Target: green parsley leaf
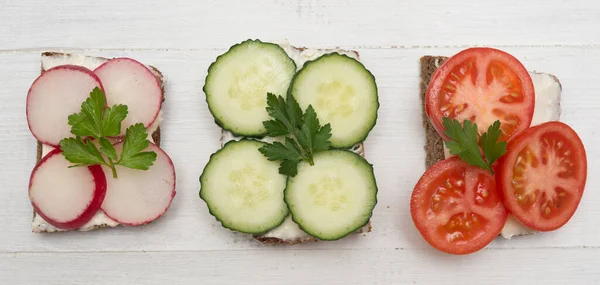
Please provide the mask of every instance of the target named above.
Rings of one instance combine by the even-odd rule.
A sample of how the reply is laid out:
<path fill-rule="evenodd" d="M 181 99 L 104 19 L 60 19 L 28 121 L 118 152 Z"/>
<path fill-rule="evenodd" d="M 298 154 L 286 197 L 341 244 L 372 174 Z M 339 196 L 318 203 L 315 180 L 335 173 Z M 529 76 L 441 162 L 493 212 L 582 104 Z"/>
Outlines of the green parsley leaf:
<path fill-rule="evenodd" d="M 289 134 L 289 132 L 287 128 L 281 122 L 274 120 L 270 120 L 268 121 L 264 121 L 263 124 L 267 131 L 267 135 L 271 137 L 275 137 L 282 136 Z"/>
<path fill-rule="evenodd" d="M 148 151 L 146 152 L 140 152 L 133 155 L 129 157 L 125 160 L 121 160 L 117 165 L 119 165 L 134 169 L 143 170 L 148 170 L 153 164 L 156 159 L 157 155 L 154 151 Z"/>
<path fill-rule="evenodd" d="M 100 154 L 98 150 L 91 140 L 87 139 L 84 141 L 79 137 L 75 138 L 66 138 L 60 141 L 60 148 L 62 152 L 65 157 L 69 162 L 79 164 L 75 166 L 87 166 L 100 164 L 104 165 L 106 163 Z"/>
<path fill-rule="evenodd" d="M 493 173 L 492 164 L 506 152 L 506 142 L 497 142 L 501 134 L 500 125 L 500 121 L 497 121 L 489 127 L 488 131 L 481 136 L 481 149 L 479 144 L 478 127 L 469 120 L 465 120 L 462 125 L 458 120 L 444 117 L 443 122 L 445 129 L 445 133 L 451 140 L 444 142 L 452 155 L 457 155 L 468 164 L 482 168 Z M 485 156 L 485 160 L 482 155 L 482 151 Z"/>
<path fill-rule="evenodd" d="M 127 128 L 120 159 L 115 148 L 106 137 L 120 135 L 122 123 L 128 113 L 128 107 L 124 105 L 115 105 L 111 107 L 106 107 L 106 99 L 102 90 L 96 86 L 92 91 L 87 99 L 83 102 L 79 113 L 71 114 L 68 118 L 68 122 L 71 127 L 71 132 L 77 136 L 76 138 L 65 138 L 60 143 L 60 147 L 66 159 L 75 164 L 69 167 L 75 167 L 97 165 L 104 165 L 111 168 L 113 177 L 117 178 L 115 164 L 135 169 L 147 170 L 156 160 L 156 152 L 143 152 L 149 145 L 146 130 L 143 124 L 140 123 Z M 95 138 L 100 147 L 100 151 L 90 139 Z M 103 158 L 102 154 L 106 156 L 108 162 Z M 80 137 L 88 137 L 84 140 Z"/>
<path fill-rule="evenodd" d="M 304 145 L 311 149 L 312 149 L 313 145 L 313 137 L 315 133 L 317 133 L 320 127 L 316 114 L 312 106 L 309 106 L 305 112 L 302 119 L 302 123 L 301 130 L 298 136 L 298 142 L 302 145 Z"/>
<path fill-rule="evenodd" d="M 75 113 L 68 116 L 68 124 L 72 126 L 70 131 L 77 136 L 90 137 L 94 137 L 100 133 L 100 131 L 96 129 L 92 124 L 87 123 L 85 115 L 79 113 Z"/>
<path fill-rule="evenodd" d="M 279 169 L 280 173 L 292 177 L 297 174 L 297 166 L 299 162 L 303 160 L 312 165 L 314 164 L 313 157 L 316 152 L 327 150 L 330 146 L 331 128 L 329 124 L 321 127 L 316 113 L 313 107 L 309 105 L 304 114 L 297 101 L 289 93 L 285 99 L 281 96 L 277 96 L 268 92 L 267 97 L 267 106 L 266 110 L 273 119 L 268 121 L 263 122 L 269 136 L 273 137 L 286 136 L 284 143 L 278 142 L 273 142 L 262 147 L 258 150 L 271 161 L 282 161 Z"/>
<path fill-rule="evenodd" d="M 99 141 L 100 147 L 100 151 L 110 159 L 113 161 L 117 161 L 118 157 L 115 149 L 111 142 L 109 141 L 105 138 L 100 138 Z"/>
<path fill-rule="evenodd" d="M 297 169 L 300 161 L 298 160 L 283 160 L 280 165 L 279 169 L 279 173 L 284 175 L 293 177 L 297 175 L 298 171 Z"/>
<path fill-rule="evenodd" d="M 303 117 L 302 111 L 297 101 L 291 94 L 292 93 L 288 93 L 286 98 L 287 104 L 286 103 L 287 109 L 287 115 L 289 120 L 292 127 L 297 128 L 299 127 Z"/>
<path fill-rule="evenodd" d="M 85 137 L 96 137 L 94 138 L 102 137 L 102 120 L 103 110 L 106 104 L 105 96 L 101 89 L 97 87 L 92 90 L 89 97 L 82 103 L 80 113 L 70 115 L 68 118 L 68 122 L 72 127 L 71 132 L 75 135 Z"/>
<path fill-rule="evenodd" d="M 317 131 L 313 137 L 313 151 L 316 152 L 324 151 L 329 149 L 331 144 L 332 143 L 328 140 L 332 137 L 331 130 L 331 125 L 328 123 Z"/>
<path fill-rule="evenodd" d="M 280 142 L 275 142 L 262 146 L 259 150 L 263 155 L 267 157 L 268 160 L 273 161 L 285 160 L 289 157 L 293 157 L 297 155 L 293 150 L 289 150 L 285 145 Z"/>
<path fill-rule="evenodd" d="M 138 123 L 127 128 L 120 159 L 115 164 L 120 165 L 135 169 L 147 170 L 153 164 L 156 159 L 156 152 L 141 152 L 148 147 L 150 142 L 146 139 L 148 135 L 143 124 Z"/>
<path fill-rule="evenodd" d="M 315 111 L 313 107 L 310 104 L 304 114 L 300 133 L 298 137 L 300 144 L 308 146 L 308 148 L 312 149 L 316 152 L 328 150 L 331 144 L 329 140 L 331 136 L 331 128 L 330 124 L 326 124 L 325 126 L 321 127 Z"/>
<path fill-rule="evenodd" d="M 506 153 L 507 149 L 506 150 L 507 144 L 505 141 L 498 141 L 502 133 L 500 126 L 500 122 L 501 121 L 497 120 L 489 127 L 488 131 L 481 136 L 481 146 L 487 162 L 490 166 L 499 158 Z"/>
<path fill-rule="evenodd" d="M 128 107 L 125 105 L 113 105 L 115 106 L 105 108 L 101 129 L 102 135 L 106 137 L 113 136 L 118 136 L 121 132 L 121 123 L 126 117 L 128 113 Z"/>
<path fill-rule="evenodd" d="M 299 149 L 295 144 L 290 138 L 286 138 L 285 144 L 280 142 L 276 141 L 270 144 L 268 144 L 260 148 L 259 151 L 271 161 L 288 160 L 298 160 L 303 159 Z"/>
<path fill-rule="evenodd" d="M 288 130 L 294 129 L 292 125 L 287 114 L 287 106 L 285 101 L 282 96 L 277 96 L 271 93 L 267 93 L 267 105 L 266 109 L 269 115 L 282 125 Z"/>

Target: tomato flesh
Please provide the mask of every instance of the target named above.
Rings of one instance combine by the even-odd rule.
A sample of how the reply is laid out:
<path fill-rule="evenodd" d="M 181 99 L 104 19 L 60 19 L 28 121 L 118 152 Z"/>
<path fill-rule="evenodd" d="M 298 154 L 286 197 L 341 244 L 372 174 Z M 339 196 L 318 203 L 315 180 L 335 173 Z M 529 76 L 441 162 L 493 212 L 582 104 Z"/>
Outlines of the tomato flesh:
<path fill-rule="evenodd" d="M 532 81 L 525 67 L 515 58 L 509 54 L 499 50 L 488 48 L 471 48 L 463 51 L 448 59 L 433 75 L 426 93 L 426 106 L 427 114 L 439 134 L 446 139 L 442 122 L 442 117 L 448 117 L 462 122 L 467 119 L 477 124 L 481 135 L 496 120 L 500 120 L 502 133 L 500 139 L 506 141 L 512 136 L 524 130 L 530 126 L 533 115 L 535 100 L 535 95 Z"/>
<path fill-rule="evenodd" d="M 584 147 L 574 130 L 562 122 L 549 122 L 529 129 L 516 137 L 508 144 L 507 153 L 499 161 L 497 177 L 497 184 L 502 193 L 505 206 L 515 217 L 525 225 L 535 230 L 542 231 L 550 231 L 558 229 L 568 222 L 576 210 L 582 197 L 585 186 L 587 174 L 587 159 Z"/>
<path fill-rule="evenodd" d="M 456 156 L 437 163 L 428 169 L 414 188 L 411 199 L 411 215 L 416 227 L 427 242 L 435 248 L 447 253 L 456 254 L 468 254 L 479 250 L 491 242 L 500 232 L 507 218 L 507 213 L 496 191 L 496 183 L 492 174 L 482 169 L 471 166 Z"/>

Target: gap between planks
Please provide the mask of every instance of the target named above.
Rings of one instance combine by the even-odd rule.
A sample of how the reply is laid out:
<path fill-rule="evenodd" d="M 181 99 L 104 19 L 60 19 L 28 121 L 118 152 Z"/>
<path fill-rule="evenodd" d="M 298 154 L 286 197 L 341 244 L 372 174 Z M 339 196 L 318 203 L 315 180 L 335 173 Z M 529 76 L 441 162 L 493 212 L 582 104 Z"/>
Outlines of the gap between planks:
<path fill-rule="evenodd" d="M 366 45 L 352 46 L 330 46 L 316 47 L 314 48 L 327 49 L 333 49 L 337 48 L 354 50 L 358 49 L 367 50 L 390 49 L 432 49 L 455 48 L 459 48 L 480 47 L 487 46 L 499 48 L 578 48 L 591 49 L 600 48 L 600 44 L 559 44 L 537 45 L 493 45 L 479 44 L 475 45 L 469 44 L 464 45 L 399 45 L 377 46 Z M 50 50 L 77 51 L 129 51 L 133 52 L 138 51 L 150 51 L 193 52 L 210 50 L 219 51 L 225 51 L 230 47 L 216 48 L 138 48 L 86 48 L 64 47 L 37 47 L 35 48 L 4 49 L 0 49 L 0 53 L 17 53 L 44 52 Z M 300 44 L 294 44 L 297 46 L 303 46 Z"/>
<path fill-rule="evenodd" d="M 269 248 L 233 249 L 211 249 L 175 250 L 109 250 L 87 251 L 0 251 L 0 255 L 14 255 L 41 254 L 111 254 L 134 253 L 181 253 L 218 252 L 246 252 L 293 251 L 322 251 L 339 252 L 343 251 L 362 252 L 391 251 L 434 251 L 434 249 L 427 247 L 417 247 L 407 248 L 403 247 L 393 248 L 365 248 L 357 249 L 349 248 L 345 249 L 333 248 L 304 248 L 289 246 L 278 246 Z M 565 250 L 584 249 L 599 250 L 600 246 L 560 246 L 558 247 L 546 246 L 540 247 L 513 247 L 491 248 L 483 248 L 482 251 L 498 252 L 499 251 L 524 251 L 547 250 Z"/>

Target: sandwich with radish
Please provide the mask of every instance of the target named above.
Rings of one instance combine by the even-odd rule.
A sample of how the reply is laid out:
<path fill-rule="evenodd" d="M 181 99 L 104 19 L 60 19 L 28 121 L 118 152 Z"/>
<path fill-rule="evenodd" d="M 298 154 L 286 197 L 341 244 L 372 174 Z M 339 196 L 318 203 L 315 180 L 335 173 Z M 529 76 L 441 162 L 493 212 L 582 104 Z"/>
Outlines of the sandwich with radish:
<path fill-rule="evenodd" d="M 28 192 L 34 211 L 32 230 L 37 233 L 76 230 L 86 231 L 106 227 L 143 225 L 158 219 L 167 211 L 175 195 L 175 170 L 171 159 L 160 146 L 160 125 L 164 95 L 164 81 L 161 73 L 154 67 L 146 66 L 131 58 L 117 58 L 111 59 L 59 53 L 42 53 L 42 73 L 31 85 L 26 99 L 27 121 L 32 134 L 38 143 L 38 161 L 31 173 Z"/>
<path fill-rule="evenodd" d="M 286 43 L 275 44 L 256 40 L 247 40 L 233 46 L 209 67 L 204 87 L 207 105 L 222 133 L 221 148 L 212 155 L 200 177 L 200 197 L 217 222 L 231 231 L 245 233 L 266 244 L 292 244 L 321 240 L 339 240 L 353 233 L 370 231 L 370 219 L 377 200 L 377 186 L 372 165 L 365 159 L 363 142 L 375 125 L 379 106 L 377 86 L 373 75 L 359 60 L 358 53 L 351 51 L 296 48 Z"/>
<path fill-rule="evenodd" d="M 509 239 L 514 236 L 557 230 L 565 225 L 575 213 L 582 198 L 587 178 L 587 159 L 584 145 L 574 129 L 560 121 L 560 98 L 562 88 L 556 76 L 547 73 L 529 72 L 519 60 L 507 52 L 492 48 L 478 47 L 464 50 L 451 57 L 427 56 L 421 58 L 421 93 L 426 140 L 426 171 L 415 185 L 410 202 L 410 212 L 417 230 L 430 245 L 441 251 L 452 254 L 467 254 L 479 251 L 499 236 Z"/>

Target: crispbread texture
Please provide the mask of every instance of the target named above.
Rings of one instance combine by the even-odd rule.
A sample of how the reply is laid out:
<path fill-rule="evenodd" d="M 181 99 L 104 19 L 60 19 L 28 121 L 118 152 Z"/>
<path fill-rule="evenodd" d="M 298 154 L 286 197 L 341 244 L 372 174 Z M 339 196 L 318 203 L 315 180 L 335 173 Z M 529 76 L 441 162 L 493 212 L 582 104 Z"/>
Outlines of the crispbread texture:
<path fill-rule="evenodd" d="M 425 141 L 426 161 L 425 159 L 426 168 L 430 167 L 438 161 L 444 160 L 444 142 L 442 138 L 438 133 L 430 121 L 426 113 L 425 99 L 426 91 L 432 76 L 436 69 L 444 63 L 449 58 L 442 56 L 425 56 L 420 58 L 420 67 L 421 65 L 420 76 L 421 80 L 420 87 L 420 93 L 422 108 L 422 122 L 425 129 Z"/>
<path fill-rule="evenodd" d="M 148 66 L 153 73 L 159 81 L 161 86 L 162 94 L 162 99 L 164 103 L 165 95 L 164 85 L 165 81 L 163 75 L 158 69 L 153 66 Z M 43 57 L 68 57 L 73 56 L 69 53 L 53 52 L 44 52 L 40 55 Z M 154 142 L 157 146 L 160 146 L 161 136 L 160 125 L 151 135 Z M 37 140 L 36 160 L 36 164 L 39 163 L 42 158 L 42 154 L 43 144 Z M 105 224 L 95 226 L 89 230 L 92 230 L 102 228 L 111 227 Z M 98 57 L 93 57 L 100 60 L 104 60 L 108 61 L 110 58 Z M 50 231 L 45 230 L 34 231 L 37 233 L 46 233 Z M 33 218 L 34 220 L 37 214 L 34 209 L 33 214 Z M 45 72 L 43 65 L 41 65 L 41 73 Z M 65 232 L 61 230 L 62 231 L 51 231 L 52 232 Z"/>

